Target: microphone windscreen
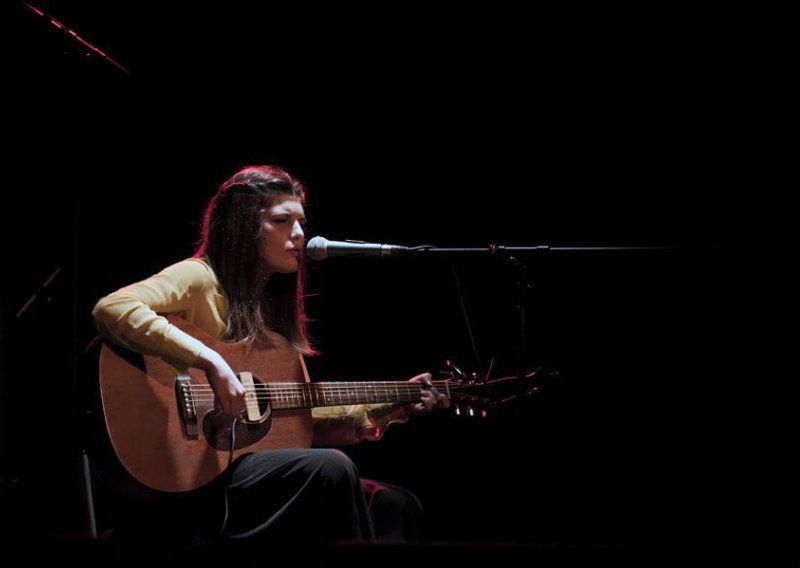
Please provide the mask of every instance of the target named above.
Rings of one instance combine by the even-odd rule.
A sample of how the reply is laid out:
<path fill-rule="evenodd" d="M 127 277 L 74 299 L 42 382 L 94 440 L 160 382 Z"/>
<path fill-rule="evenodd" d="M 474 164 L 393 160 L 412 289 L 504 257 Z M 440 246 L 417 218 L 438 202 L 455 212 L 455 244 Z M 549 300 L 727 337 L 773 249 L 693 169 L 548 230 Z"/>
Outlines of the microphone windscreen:
<path fill-rule="evenodd" d="M 327 258 L 327 239 L 319 236 L 316 236 L 309 240 L 306 246 L 306 254 L 313 260 L 322 260 Z"/>

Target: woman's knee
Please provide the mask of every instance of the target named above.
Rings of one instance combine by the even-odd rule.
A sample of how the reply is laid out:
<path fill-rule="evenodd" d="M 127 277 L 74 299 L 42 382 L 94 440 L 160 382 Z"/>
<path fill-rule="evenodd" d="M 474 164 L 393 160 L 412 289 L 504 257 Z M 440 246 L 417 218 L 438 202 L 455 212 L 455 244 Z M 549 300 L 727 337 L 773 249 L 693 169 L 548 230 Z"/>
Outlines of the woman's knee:
<path fill-rule="evenodd" d="M 308 467 L 317 475 L 326 482 L 337 485 L 341 485 L 358 486 L 360 482 L 357 468 L 347 455 L 340 451 L 335 449 L 315 449 L 308 454 Z"/>

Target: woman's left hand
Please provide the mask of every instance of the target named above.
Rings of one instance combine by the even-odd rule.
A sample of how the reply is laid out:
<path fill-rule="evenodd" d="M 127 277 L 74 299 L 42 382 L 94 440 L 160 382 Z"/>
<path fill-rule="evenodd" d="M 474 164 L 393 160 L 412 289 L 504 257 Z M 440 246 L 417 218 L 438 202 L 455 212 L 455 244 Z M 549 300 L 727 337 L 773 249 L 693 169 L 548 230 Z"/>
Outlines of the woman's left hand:
<path fill-rule="evenodd" d="M 410 379 L 410 382 L 422 382 L 424 385 L 421 391 L 421 397 L 419 402 L 406 404 L 405 409 L 408 415 L 423 415 L 428 414 L 436 407 L 449 408 L 449 400 L 447 396 L 441 393 L 433 386 L 431 373 L 422 373 Z"/>

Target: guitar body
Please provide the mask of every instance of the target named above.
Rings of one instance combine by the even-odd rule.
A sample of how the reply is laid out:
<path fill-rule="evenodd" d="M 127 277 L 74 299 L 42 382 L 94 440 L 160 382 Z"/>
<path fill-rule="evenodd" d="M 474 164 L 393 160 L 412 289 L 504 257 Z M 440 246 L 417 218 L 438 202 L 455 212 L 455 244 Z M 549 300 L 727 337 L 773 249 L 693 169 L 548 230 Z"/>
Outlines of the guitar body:
<path fill-rule="evenodd" d="M 228 466 L 232 418 L 215 414 L 213 394 L 203 372 L 194 368 L 180 379 L 175 368 L 156 357 L 140 355 L 107 343 L 102 346 L 99 356 L 99 391 L 107 434 L 116 457 L 127 472 L 145 487 L 163 492 L 182 492 L 202 487 L 219 476 Z M 272 381 L 304 383 L 306 379 L 298 354 L 282 336 L 274 334 L 271 347 L 265 348 L 240 343 L 230 344 L 219 341 L 185 321 L 175 318 L 172 323 L 221 354 L 235 373 L 251 372 L 256 385 Z M 275 409 L 262 406 L 262 420 L 246 423 L 236 422 L 233 457 L 266 449 L 310 447 L 312 438 L 311 408 Z M 190 402 L 191 411 L 187 417 L 186 407 Z"/>

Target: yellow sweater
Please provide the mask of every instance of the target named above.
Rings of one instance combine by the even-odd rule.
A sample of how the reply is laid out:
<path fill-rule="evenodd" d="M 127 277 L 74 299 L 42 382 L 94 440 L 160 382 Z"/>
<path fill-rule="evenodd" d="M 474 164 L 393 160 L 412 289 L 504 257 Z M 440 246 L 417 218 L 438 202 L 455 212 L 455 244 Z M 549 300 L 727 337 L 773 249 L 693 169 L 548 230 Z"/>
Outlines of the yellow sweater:
<path fill-rule="evenodd" d="M 110 341 L 145 354 L 158 356 L 181 371 L 193 365 L 203 346 L 201 342 L 172 325 L 161 314 L 176 314 L 215 337 L 221 339 L 225 332 L 228 307 L 227 299 L 220 293 L 218 280 L 212 269 L 202 259 L 193 258 L 181 261 L 142 281 L 122 288 L 99 300 L 91 313 L 99 333 Z M 402 407 L 396 404 L 372 404 L 312 408 L 314 423 L 314 444 L 319 445 L 337 445 L 352 444 L 364 439 L 378 440 L 389 423 L 406 421 L 407 417 Z M 303 357 L 298 354 L 304 369 Z"/>

